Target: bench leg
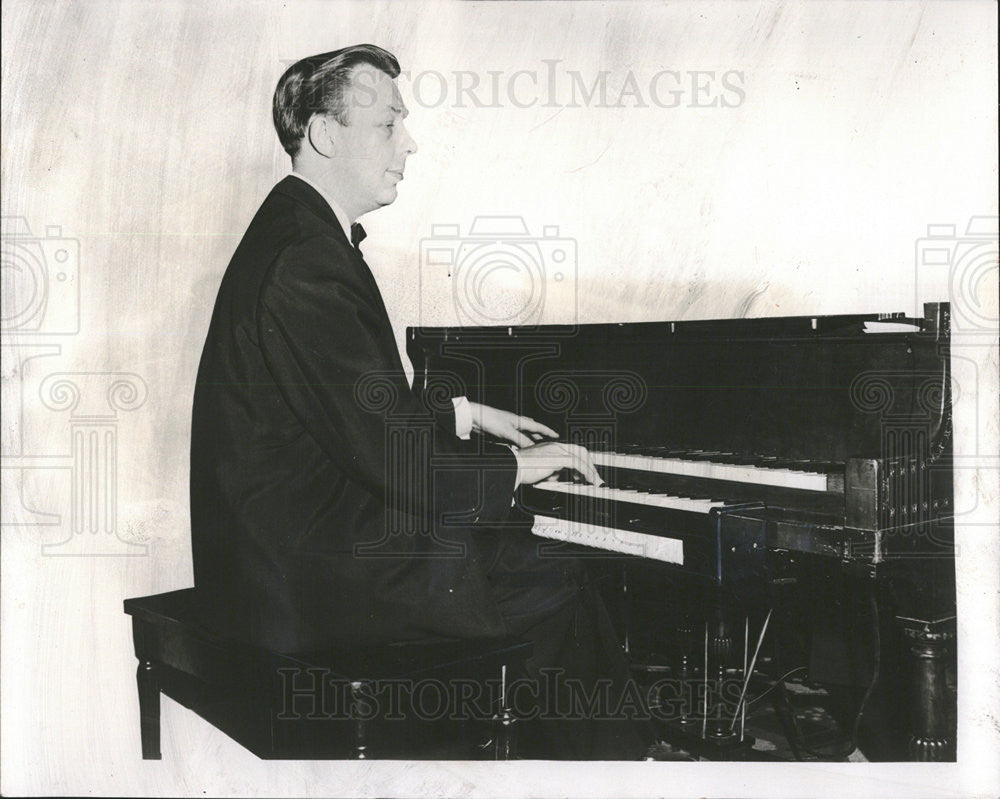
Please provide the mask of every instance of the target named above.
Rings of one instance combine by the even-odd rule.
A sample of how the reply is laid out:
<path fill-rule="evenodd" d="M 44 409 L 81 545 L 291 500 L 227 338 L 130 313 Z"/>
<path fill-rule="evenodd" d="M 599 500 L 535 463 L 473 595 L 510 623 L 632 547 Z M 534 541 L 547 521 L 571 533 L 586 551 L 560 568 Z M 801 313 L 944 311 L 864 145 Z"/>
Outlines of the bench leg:
<path fill-rule="evenodd" d="M 141 743 L 143 759 L 161 760 L 160 743 L 160 691 L 155 668 L 153 663 L 149 661 L 140 661 L 136 674 L 139 698 Z"/>
<path fill-rule="evenodd" d="M 515 720 L 512 710 L 508 703 L 506 679 L 506 665 L 502 665 L 500 677 L 500 693 L 498 711 L 494 719 L 494 760 L 510 760 L 517 757 L 517 746 Z"/>
<path fill-rule="evenodd" d="M 352 681 L 350 685 L 351 691 L 353 726 L 353 742 L 354 746 L 353 757 L 360 760 L 368 759 L 370 755 L 368 748 L 368 733 L 366 720 L 362 716 L 361 710 L 363 705 L 363 691 L 364 683 L 360 681 Z"/>

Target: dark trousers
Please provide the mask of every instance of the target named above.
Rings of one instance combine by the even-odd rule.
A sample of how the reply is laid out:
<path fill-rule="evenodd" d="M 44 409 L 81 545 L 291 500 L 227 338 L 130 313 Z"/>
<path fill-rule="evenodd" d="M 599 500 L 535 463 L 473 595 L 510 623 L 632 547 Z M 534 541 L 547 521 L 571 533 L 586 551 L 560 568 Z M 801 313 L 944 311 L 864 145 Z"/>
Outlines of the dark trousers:
<path fill-rule="evenodd" d="M 526 673 L 509 675 L 508 698 L 516 714 L 523 719 L 519 736 L 522 758 L 585 760 L 640 760 L 655 736 L 638 687 L 629 678 L 629 671 L 610 617 L 582 562 L 559 552 L 560 547 L 531 535 L 528 528 L 499 532 L 499 550 L 489 576 L 509 633 L 534 642 L 534 655 L 526 662 Z"/>

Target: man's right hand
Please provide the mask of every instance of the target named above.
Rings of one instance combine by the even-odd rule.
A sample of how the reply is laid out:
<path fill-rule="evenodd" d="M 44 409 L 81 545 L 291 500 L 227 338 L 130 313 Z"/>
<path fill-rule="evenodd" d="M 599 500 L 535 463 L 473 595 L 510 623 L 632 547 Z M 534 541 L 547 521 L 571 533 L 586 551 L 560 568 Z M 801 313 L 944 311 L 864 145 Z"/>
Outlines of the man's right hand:
<path fill-rule="evenodd" d="M 589 453 L 584 447 L 555 441 L 548 441 L 514 450 L 518 463 L 518 485 L 529 485 L 539 482 L 564 469 L 573 469 L 591 484 L 604 485 L 603 480 L 591 461 Z"/>

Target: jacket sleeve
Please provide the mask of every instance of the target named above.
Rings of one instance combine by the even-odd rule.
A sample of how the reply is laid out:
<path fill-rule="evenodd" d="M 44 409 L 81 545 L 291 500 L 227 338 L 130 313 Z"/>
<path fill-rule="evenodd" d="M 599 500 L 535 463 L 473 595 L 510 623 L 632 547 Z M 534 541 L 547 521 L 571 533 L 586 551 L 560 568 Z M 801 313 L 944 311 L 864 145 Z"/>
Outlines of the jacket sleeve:
<path fill-rule="evenodd" d="M 305 430 L 343 472 L 400 510 L 440 521 L 444 515 L 481 523 L 500 521 L 509 513 L 516 477 L 516 460 L 509 448 L 456 439 L 451 399 L 432 409 L 416 398 L 406 382 L 390 326 L 373 281 L 370 286 L 358 272 L 363 267 L 336 241 L 312 238 L 283 250 L 261 287 L 257 310 L 257 334 L 264 361 L 282 396 Z"/>

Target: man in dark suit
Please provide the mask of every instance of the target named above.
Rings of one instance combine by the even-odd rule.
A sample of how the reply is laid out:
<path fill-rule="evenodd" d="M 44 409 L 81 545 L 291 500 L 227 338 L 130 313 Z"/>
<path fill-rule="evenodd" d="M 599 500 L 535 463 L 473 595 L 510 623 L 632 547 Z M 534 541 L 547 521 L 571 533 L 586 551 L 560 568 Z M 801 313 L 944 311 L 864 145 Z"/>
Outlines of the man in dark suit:
<path fill-rule="evenodd" d="M 624 678 L 623 665 L 604 609 L 576 561 L 541 559 L 527 530 L 498 530 L 495 525 L 509 516 L 514 488 L 571 467 L 593 482 L 601 479 L 582 449 L 551 440 L 557 434 L 533 420 L 455 398 L 450 402 L 425 403 L 411 393 L 378 287 L 357 245 L 363 236 L 357 217 L 394 201 L 407 159 L 417 149 L 404 124 L 406 110 L 394 81 L 400 68 L 392 55 L 369 44 L 298 61 L 281 78 L 274 97 L 274 121 L 282 144 L 292 157 L 293 172 L 273 189 L 253 219 L 223 278 L 199 368 L 193 411 L 191 475 L 192 536 L 196 587 L 217 624 L 251 641 L 286 652 L 354 642 L 374 644 L 433 636 L 480 638 L 517 634 L 537 641 L 531 671 L 555 665 L 592 682 L 599 676 Z M 577 724 L 550 738 L 547 753 L 558 757 L 637 756 L 643 743 L 620 725 L 601 743 Z M 414 446 L 399 445 L 399 419 L 417 432 Z M 471 431 L 515 447 L 460 439 Z"/>

